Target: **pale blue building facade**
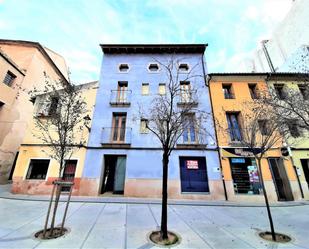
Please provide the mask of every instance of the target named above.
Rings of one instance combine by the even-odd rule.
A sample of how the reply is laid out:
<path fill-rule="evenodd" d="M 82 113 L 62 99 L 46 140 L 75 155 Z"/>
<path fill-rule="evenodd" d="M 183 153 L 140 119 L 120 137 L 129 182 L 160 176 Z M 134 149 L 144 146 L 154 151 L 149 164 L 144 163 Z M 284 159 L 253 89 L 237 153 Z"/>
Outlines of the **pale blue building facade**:
<path fill-rule="evenodd" d="M 166 91 L 166 73 L 162 65 L 173 57 L 181 68 L 180 81 L 185 77 L 190 70 L 195 70 L 196 75 L 204 75 L 207 71 L 204 55 L 206 45 L 101 45 L 103 53 L 99 85 L 85 161 L 81 185 L 81 193 L 87 195 L 98 195 L 108 193 L 121 194 L 134 197 L 161 197 L 162 160 L 162 152 L 159 141 L 154 135 L 145 128 L 145 121 L 140 116 L 140 110 L 149 108 L 154 97 Z M 224 199 L 223 183 L 221 178 L 220 163 L 215 134 L 208 88 L 205 83 L 205 77 L 199 77 L 189 82 L 184 82 L 195 88 L 198 96 L 197 108 L 210 114 L 202 126 L 207 132 L 202 139 L 195 138 L 181 137 L 170 157 L 169 170 L 169 198 L 220 200 Z"/>

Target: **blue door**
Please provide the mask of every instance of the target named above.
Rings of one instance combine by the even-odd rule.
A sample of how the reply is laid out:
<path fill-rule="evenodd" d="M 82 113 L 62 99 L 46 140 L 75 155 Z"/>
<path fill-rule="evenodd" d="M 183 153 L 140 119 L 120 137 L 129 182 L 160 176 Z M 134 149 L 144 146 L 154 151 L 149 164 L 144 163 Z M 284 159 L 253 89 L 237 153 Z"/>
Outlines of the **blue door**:
<path fill-rule="evenodd" d="M 180 167 L 181 187 L 181 191 L 184 192 L 209 192 L 208 178 L 207 176 L 206 161 L 205 157 L 180 157 Z"/>

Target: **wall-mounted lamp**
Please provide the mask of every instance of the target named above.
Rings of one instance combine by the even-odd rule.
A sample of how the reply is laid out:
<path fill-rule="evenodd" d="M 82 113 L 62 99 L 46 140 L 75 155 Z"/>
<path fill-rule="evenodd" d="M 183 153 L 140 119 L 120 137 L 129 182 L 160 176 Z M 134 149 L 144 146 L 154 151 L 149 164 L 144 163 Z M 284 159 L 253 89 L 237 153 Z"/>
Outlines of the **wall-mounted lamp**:
<path fill-rule="evenodd" d="M 89 125 L 89 124 L 91 120 L 90 116 L 88 114 L 83 118 L 84 120 L 84 125 L 87 129 L 89 133 L 91 130 L 90 126 Z"/>

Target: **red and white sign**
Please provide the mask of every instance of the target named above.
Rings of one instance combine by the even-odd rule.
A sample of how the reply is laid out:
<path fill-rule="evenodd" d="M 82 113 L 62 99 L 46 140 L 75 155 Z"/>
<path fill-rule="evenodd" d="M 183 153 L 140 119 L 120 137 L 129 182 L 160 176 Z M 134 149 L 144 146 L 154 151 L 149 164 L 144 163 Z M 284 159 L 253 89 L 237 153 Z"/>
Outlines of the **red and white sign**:
<path fill-rule="evenodd" d="M 196 160 L 186 160 L 186 165 L 187 169 L 198 169 L 199 168 L 198 165 L 198 161 Z"/>

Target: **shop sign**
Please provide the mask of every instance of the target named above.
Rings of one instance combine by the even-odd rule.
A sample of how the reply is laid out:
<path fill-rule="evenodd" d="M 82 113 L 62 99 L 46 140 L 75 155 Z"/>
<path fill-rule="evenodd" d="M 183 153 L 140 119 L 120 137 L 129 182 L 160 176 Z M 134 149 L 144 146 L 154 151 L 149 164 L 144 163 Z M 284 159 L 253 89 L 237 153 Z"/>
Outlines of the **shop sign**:
<path fill-rule="evenodd" d="M 186 160 L 186 168 L 189 169 L 198 169 L 199 168 L 198 165 L 198 160 Z"/>
<path fill-rule="evenodd" d="M 245 158 L 232 158 L 231 161 L 233 163 L 245 163 Z"/>
<path fill-rule="evenodd" d="M 250 182 L 253 183 L 259 183 L 259 173 L 258 175 L 257 167 L 255 166 L 247 166 L 249 177 Z"/>
<path fill-rule="evenodd" d="M 253 153 L 251 149 L 245 148 L 222 148 L 222 156 L 225 157 L 236 157 L 234 156 L 243 157 L 254 157 L 254 154 L 255 153 L 260 153 L 260 149 L 257 148 L 253 149 L 254 151 L 255 152 Z"/>

